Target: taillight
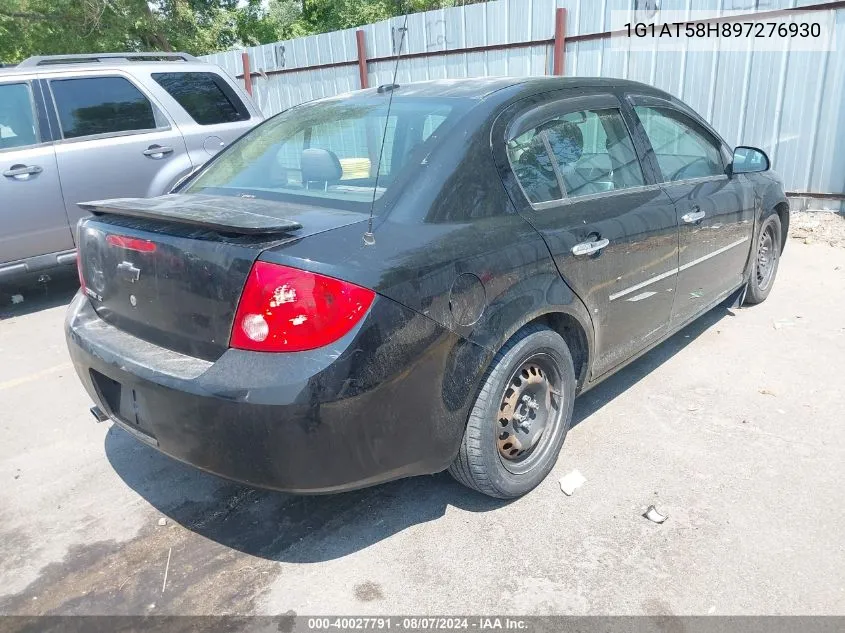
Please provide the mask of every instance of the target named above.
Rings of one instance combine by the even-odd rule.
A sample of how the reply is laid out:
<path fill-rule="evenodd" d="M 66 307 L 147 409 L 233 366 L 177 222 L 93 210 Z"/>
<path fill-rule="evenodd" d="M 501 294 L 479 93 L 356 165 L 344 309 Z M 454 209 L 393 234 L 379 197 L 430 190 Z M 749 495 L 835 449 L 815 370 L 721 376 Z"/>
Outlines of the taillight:
<path fill-rule="evenodd" d="M 120 235 L 112 234 L 106 235 L 106 240 L 109 245 L 122 248 L 129 250 L 141 252 L 156 252 L 156 243 L 147 240 Z"/>
<path fill-rule="evenodd" d="M 229 347 L 240 349 L 269 352 L 302 351 L 318 348 L 330 344 L 348 333 L 361 319 L 369 308 L 375 296 L 373 291 L 341 280 L 285 266 L 259 261 L 254 264 L 244 288 L 235 318 Z"/>

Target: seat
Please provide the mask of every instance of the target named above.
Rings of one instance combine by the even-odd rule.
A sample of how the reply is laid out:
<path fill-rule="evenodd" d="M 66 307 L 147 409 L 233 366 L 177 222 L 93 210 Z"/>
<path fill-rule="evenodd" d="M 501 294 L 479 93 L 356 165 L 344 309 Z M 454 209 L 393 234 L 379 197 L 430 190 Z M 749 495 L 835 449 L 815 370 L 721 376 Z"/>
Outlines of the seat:
<path fill-rule="evenodd" d="M 328 186 L 328 184 L 340 181 L 343 172 L 341 164 L 336 154 L 328 150 L 317 148 L 310 148 L 303 150 L 301 157 L 301 167 L 303 183 L 307 189 L 310 182 L 322 183 L 324 191 Z"/>
<path fill-rule="evenodd" d="M 17 111 L 13 105 L 10 111 L 4 112 L 0 119 L 0 125 L 9 129 L 13 135 L 7 136 L 0 138 L 0 147 L 6 148 L 26 146 L 35 144 L 37 141 L 35 130 L 31 120 L 23 113 Z"/>

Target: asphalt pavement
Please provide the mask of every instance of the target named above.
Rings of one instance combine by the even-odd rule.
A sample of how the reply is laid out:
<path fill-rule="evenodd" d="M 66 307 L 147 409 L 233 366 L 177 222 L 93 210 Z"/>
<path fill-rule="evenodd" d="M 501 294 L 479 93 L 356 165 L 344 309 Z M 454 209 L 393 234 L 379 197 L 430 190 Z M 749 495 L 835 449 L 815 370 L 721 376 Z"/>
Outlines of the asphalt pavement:
<path fill-rule="evenodd" d="M 61 329 L 65 309 L 74 290 L 72 281 L 25 295 L 23 302 L 0 309 L 0 614 L 611 614 L 845 614 L 845 423 L 845 249 L 790 240 L 771 296 L 759 307 L 711 312 L 576 402 L 574 425 L 552 475 L 530 495 L 509 503 L 488 499 L 461 487 L 445 474 L 405 480 L 357 492 L 325 497 L 298 497 L 242 487 L 171 461 L 108 423 L 97 424 L 88 411 L 90 403 L 70 365 Z M 576 468 L 587 480 L 570 498 L 562 493 L 558 480 Z M 669 518 L 660 526 L 640 516 L 652 504 Z"/>

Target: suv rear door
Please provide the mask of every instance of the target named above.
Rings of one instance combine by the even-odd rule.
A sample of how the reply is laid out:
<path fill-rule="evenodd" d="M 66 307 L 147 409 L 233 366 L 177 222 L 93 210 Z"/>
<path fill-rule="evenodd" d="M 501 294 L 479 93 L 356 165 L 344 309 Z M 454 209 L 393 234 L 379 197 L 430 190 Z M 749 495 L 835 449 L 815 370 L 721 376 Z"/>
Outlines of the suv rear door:
<path fill-rule="evenodd" d="M 61 138 L 56 144 L 56 155 L 61 176 L 68 217 L 73 224 L 85 213 L 76 205 L 80 202 L 119 197 L 144 197 L 164 194 L 182 176 L 190 171 L 191 165 L 181 133 L 162 108 L 129 76 L 116 69 L 97 73 L 57 74 L 48 79 Z"/>
<path fill-rule="evenodd" d="M 674 204 L 641 164 L 640 149 L 634 144 L 621 111 L 620 100 L 610 92 L 580 93 L 557 92 L 543 95 L 539 104 L 529 107 L 516 103 L 500 117 L 492 134 L 506 143 L 505 163 L 516 178 L 504 179 L 516 207 L 543 236 L 562 276 L 589 309 L 594 325 L 596 358 L 593 364 L 593 376 L 601 375 L 660 337 L 668 329 L 677 272 L 678 230 Z"/>
<path fill-rule="evenodd" d="M 260 122 L 262 118 L 256 107 L 245 97 L 212 65 L 208 70 L 168 70 L 150 73 L 150 87 L 172 115 L 183 136 L 194 167 L 198 167 L 226 146 Z"/>
<path fill-rule="evenodd" d="M 0 80 L 0 177 L 0 265 L 22 259 L 73 249 L 73 241 L 65 211 L 53 144 L 39 85 L 34 76 L 15 75 Z M 24 272 L 28 268 L 22 264 L 11 268 L 7 267 L 6 272 Z M 57 263 L 53 257 L 51 264 Z"/>

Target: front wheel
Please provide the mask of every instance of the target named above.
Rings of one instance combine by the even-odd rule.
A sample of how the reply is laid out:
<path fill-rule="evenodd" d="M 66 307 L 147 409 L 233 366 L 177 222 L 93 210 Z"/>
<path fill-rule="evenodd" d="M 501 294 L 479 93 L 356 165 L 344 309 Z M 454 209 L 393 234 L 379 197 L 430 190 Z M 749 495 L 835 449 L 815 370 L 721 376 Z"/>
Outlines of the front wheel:
<path fill-rule="evenodd" d="M 745 299 L 745 303 L 752 305 L 760 303 L 766 299 L 770 292 L 774 282 L 778 267 L 782 247 L 781 240 L 782 232 L 780 217 L 773 212 L 763 220 L 758 237 L 754 264 Z"/>
<path fill-rule="evenodd" d="M 505 499 L 519 497 L 537 486 L 546 476 L 555 464 L 571 421 L 576 383 L 572 358 L 565 341 L 554 330 L 536 325 L 526 327 L 514 336 L 493 359 L 469 418 L 460 450 L 449 471 L 457 481 L 489 496 Z"/>

